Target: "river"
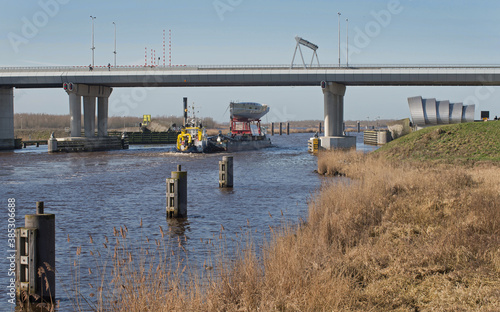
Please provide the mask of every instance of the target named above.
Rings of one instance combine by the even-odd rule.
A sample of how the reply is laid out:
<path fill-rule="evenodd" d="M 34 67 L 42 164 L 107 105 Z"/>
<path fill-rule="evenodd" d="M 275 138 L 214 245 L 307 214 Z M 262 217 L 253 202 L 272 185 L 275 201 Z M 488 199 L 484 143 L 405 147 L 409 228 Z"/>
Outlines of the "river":
<path fill-rule="evenodd" d="M 154 146 L 133 145 L 127 150 L 87 153 L 48 154 L 45 146 L 0 153 L 0 200 L 4 216 L 0 216 L 0 244 L 4 245 L 0 267 L 0 310 L 11 311 L 6 290 L 9 283 L 8 271 L 9 267 L 7 239 L 8 217 L 7 212 L 8 198 L 16 198 L 16 226 L 24 227 L 24 214 L 35 214 L 35 201 L 45 202 L 45 212 L 56 214 L 56 266 L 58 274 L 56 294 L 61 303 L 61 311 L 71 310 L 71 305 L 66 290 L 71 288 L 72 273 L 77 247 L 82 246 L 79 269 L 84 272 L 93 267 L 89 251 L 104 242 L 104 236 L 113 237 L 113 227 L 127 226 L 129 242 L 133 247 L 142 237 L 161 238 L 159 228 L 170 232 L 169 239 L 178 237 L 189 254 L 189 263 L 202 264 L 209 252 L 206 242 L 219 236 L 223 227 L 226 238 L 226 253 L 230 255 L 236 248 L 236 236 L 245 232 L 251 232 L 255 244 L 260 246 L 271 228 L 279 226 L 284 222 L 294 224 L 307 217 L 308 202 L 321 185 L 324 178 L 313 172 L 317 168 L 316 157 L 307 152 L 307 140 L 312 134 L 293 134 L 271 137 L 273 147 L 256 151 L 234 153 L 234 188 L 229 190 L 218 188 L 218 163 L 223 154 L 174 154 L 172 145 Z M 166 180 L 179 163 L 188 173 L 188 219 L 179 221 L 166 219 Z M 362 135 L 358 136 L 358 150 L 372 150 L 376 148 L 362 145 Z M 81 274 L 82 291 L 86 293 L 86 274 Z M 89 234 L 95 243 L 90 244 Z"/>

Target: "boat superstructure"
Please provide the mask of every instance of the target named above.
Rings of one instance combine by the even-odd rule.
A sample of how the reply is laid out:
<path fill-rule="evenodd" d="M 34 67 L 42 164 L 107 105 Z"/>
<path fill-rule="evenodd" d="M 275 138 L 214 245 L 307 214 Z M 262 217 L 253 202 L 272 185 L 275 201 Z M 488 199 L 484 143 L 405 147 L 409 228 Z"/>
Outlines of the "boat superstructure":
<path fill-rule="evenodd" d="M 192 106 L 192 114 L 189 118 L 188 115 L 187 98 L 184 98 L 184 124 L 182 128 L 180 133 L 177 138 L 176 148 L 178 152 L 197 153 L 206 152 L 208 147 L 208 139 L 205 128 L 203 127 L 200 119 L 195 117 L 194 106 Z"/>
<path fill-rule="evenodd" d="M 202 125 L 200 120 L 195 118 L 194 115 L 190 118 L 187 117 L 187 99 L 184 97 L 184 124 L 179 135 L 178 134 L 176 149 L 181 152 L 204 153 L 228 151 L 229 152 L 258 149 L 271 146 L 271 141 L 266 135 L 266 128 L 261 126 L 261 118 L 268 113 L 269 109 L 268 105 L 252 102 L 230 102 L 230 131 L 227 135 L 223 135 L 220 131 L 216 137 L 207 137 L 206 130 Z"/>
<path fill-rule="evenodd" d="M 199 125 L 190 125 L 182 128 L 180 133 L 177 138 L 177 144 L 176 146 L 178 151 L 183 152 L 204 152 L 207 147 L 208 141 L 205 128 L 204 128 Z"/>
<path fill-rule="evenodd" d="M 253 102 L 230 102 L 230 132 L 227 136 L 223 136 L 221 133 L 216 137 L 215 146 L 219 149 L 232 152 L 234 151 L 253 150 L 271 146 L 271 141 L 266 135 L 266 128 L 261 126 L 260 119 L 269 111 L 269 107 L 266 105 Z M 210 142 L 214 142 L 213 138 Z"/>
<path fill-rule="evenodd" d="M 253 121 L 259 120 L 265 115 L 269 112 L 269 107 L 265 104 L 261 104 L 253 102 L 231 102 L 230 107 L 231 119 L 235 118 L 242 119 L 247 119 Z"/>

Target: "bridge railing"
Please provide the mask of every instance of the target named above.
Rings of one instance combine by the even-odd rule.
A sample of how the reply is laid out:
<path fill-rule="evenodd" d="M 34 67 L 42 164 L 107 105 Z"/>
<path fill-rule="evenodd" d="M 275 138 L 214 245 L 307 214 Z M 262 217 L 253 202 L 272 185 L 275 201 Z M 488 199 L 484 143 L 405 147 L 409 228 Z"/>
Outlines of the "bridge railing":
<path fill-rule="evenodd" d="M 104 66 L 95 66 L 91 69 L 87 66 L 50 66 L 28 67 L 0 67 L 0 72 L 46 72 L 51 71 L 55 72 L 78 71 L 84 72 L 95 71 L 101 72 L 114 71 L 135 71 L 139 70 L 146 71 L 167 71 L 190 70 L 251 70 L 280 69 L 285 70 L 290 69 L 290 65 L 280 64 L 276 65 L 272 64 L 262 64 L 260 65 L 178 65 L 166 66 L 136 65 Z M 305 68 L 299 65 L 294 65 L 293 70 L 311 70 L 334 69 L 353 69 L 410 68 L 420 69 L 431 68 L 500 68 L 500 64 L 449 64 L 445 65 L 441 64 L 353 64 L 348 66 L 344 65 L 339 66 L 330 64 L 323 64 L 325 65 L 313 66 Z"/>

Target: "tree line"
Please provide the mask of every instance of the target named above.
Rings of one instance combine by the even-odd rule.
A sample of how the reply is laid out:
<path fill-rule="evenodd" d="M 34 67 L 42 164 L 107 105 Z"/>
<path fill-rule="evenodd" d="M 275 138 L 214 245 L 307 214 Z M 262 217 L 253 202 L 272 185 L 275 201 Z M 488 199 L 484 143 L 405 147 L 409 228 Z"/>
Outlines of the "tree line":
<path fill-rule="evenodd" d="M 14 116 L 14 129 L 64 129 L 70 126 L 70 115 L 63 115 L 23 113 L 16 113 Z M 108 118 L 108 129 L 120 129 L 128 127 L 139 127 L 139 125 L 143 120 L 142 115 L 141 117 L 127 116 L 113 116 Z M 168 127 L 177 126 L 181 126 L 183 123 L 183 117 L 173 116 L 152 116 L 152 121 Z M 219 126 L 215 120 L 209 116 L 201 119 L 203 125 L 207 128 L 216 128 Z M 83 114 L 82 116 L 82 128 L 83 126 Z"/>

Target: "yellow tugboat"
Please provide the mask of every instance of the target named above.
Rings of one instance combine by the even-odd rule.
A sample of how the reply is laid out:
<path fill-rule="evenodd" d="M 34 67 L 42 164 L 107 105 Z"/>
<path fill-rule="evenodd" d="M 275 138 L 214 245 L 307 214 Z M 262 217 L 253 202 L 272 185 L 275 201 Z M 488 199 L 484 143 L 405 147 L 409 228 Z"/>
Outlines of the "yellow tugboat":
<path fill-rule="evenodd" d="M 196 153 L 205 152 L 207 145 L 207 138 L 205 129 L 200 125 L 198 126 L 194 125 L 190 125 L 182 128 L 180 133 L 177 138 L 177 144 L 176 146 L 178 151 L 183 152 L 192 152 Z"/>
<path fill-rule="evenodd" d="M 177 140 L 176 148 L 178 152 L 193 153 L 198 153 L 207 152 L 208 140 L 205 128 L 202 125 L 200 120 L 196 119 L 194 112 L 192 117 L 188 120 L 187 98 L 184 98 L 184 125 L 181 130 L 181 133 L 178 135 Z"/>

